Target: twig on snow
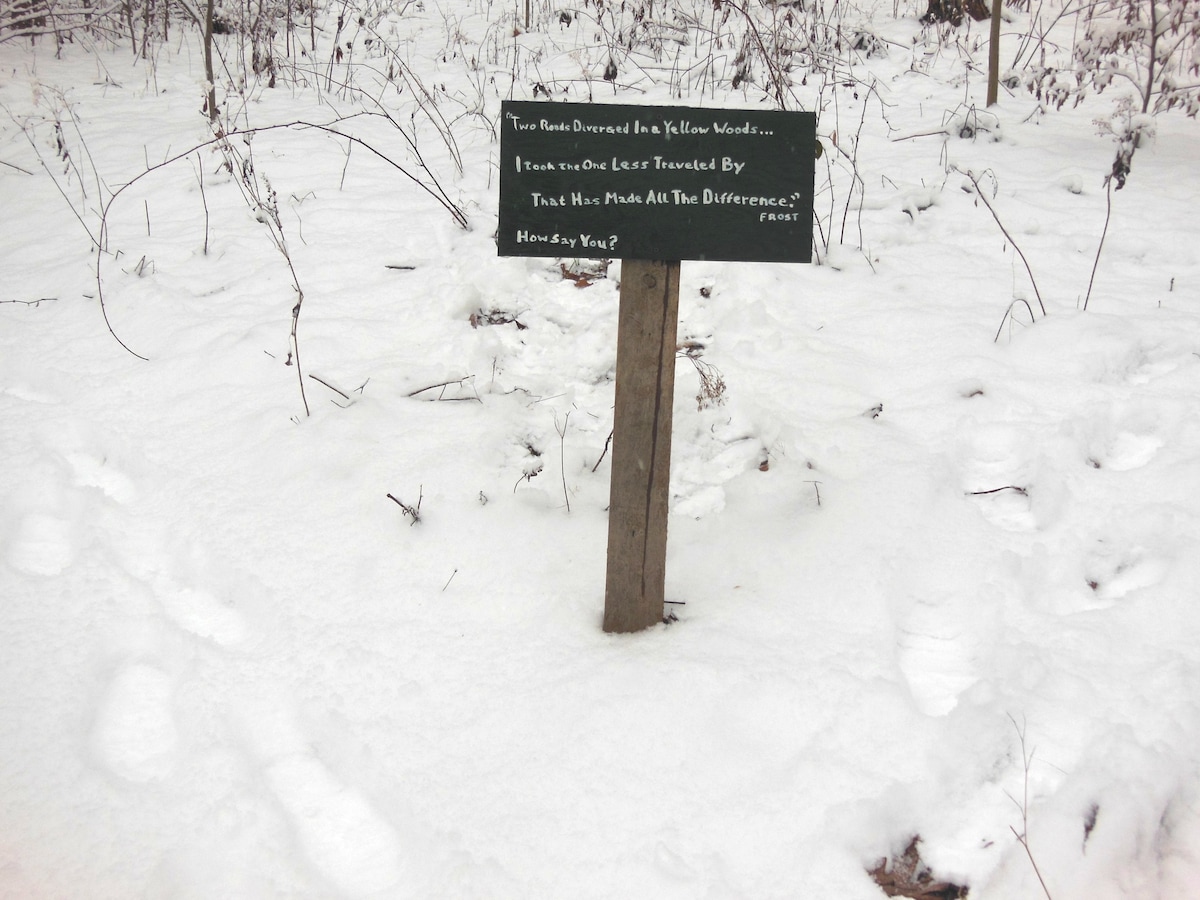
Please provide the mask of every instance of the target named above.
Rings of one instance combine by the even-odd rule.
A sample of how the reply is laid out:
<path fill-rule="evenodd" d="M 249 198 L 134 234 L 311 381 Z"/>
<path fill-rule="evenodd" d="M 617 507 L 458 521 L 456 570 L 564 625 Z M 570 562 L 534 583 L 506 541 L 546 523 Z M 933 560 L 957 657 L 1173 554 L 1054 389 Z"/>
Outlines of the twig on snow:
<path fill-rule="evenodd" d="M 1002 319 L 997 332 L 994 338 L 993 343 L 997 342 L 1003 330 L 1004 323 L 1011 318 L 1013 307 L 1018 303 L 1024 304 L 1030 315 L 1032 322 L 1037 320 L 1027 300 L 1019 298 L 1011 302 Z"/>
<path fill-rule="evenodd" d="M 406 397 L 414 397 L 422 393 L 439 388 L 443 388 L 453 385 L 461 385 L 474 376 L 464 376 L 459 379 L 454 379 L 434 384 L 409 392 Z M 442 395 L 438 396 L 437 401 L 448 401 L 475 400 L 482 403 L 482 399 L 477 394 L 473 397 L 460 397 L 446 398 Z"/>
<path fill-rule="evenodd" d="M 569 493 L 567 487 L 565 476 L 565 435 L 567 431 L 569 422 L 570 411 L 567 411 L 561 429 L 555 414 L 555 428 L 560 438 L 560 473 L 566 506 L 568 514 L 570 513 Z"/>
<path fill-rule="evenodd" d="M 976 190 L 976 196 L 983 202 L 1007 240 L 1011 244 L 1023 263 L 1029 277 L 1043 315 L 1047 314 L 1046 309 L 1030 265 L 1026 257 L 1001 220 L 998 214 L 987 198 L 976 176 L 970 170 L 954 169 L 965 175 L 972 183 Z"/>
<path fill-rule="evenodd" d="M 345 405 L 338 403 L 334 399 L 333 403 L 341 408 L 347 408 L 355 402 L 351 396 L 318 376 L 308 373 L 307 377 L 315 381 L 324 386 L 348 401 Z"/>
<path fill-rule="evenodd" d="M 611 430 L 607 438 L 602 452 L 596 463 L 591 470 L 594 474 L 607 453 L 612 440 L 614 432 Z"/>
<path fill-rule="evenodd" d="M 1030 847 L 1028 835 L 1028 800 L 1029 772 L 1035 751 L 1026 749 L 1025 730 L 1024 722 L 1020 727 L 1013 716 L 1008 714 L 1019 736 L 1024 771 L 1022 800 L 1019 802 L 1009 794 L 1010 799 L 1019 807 L 1022 815 L 1022 829 L 1019 834 L 1015 828 L 1009 826 L 1018 842 L 1024 849 L 1047 899 L 1053 900 Z"/>
<path fill-rule="evenodd" d="M 807 480 L 807 482 L 813 485 L 815 493 L 817 505 L 821 508 L 821 499 L 819 487 L 822 482 L 817 480 Z"/>
<path fill-rule="evenodd" d="M 1083 310 L 1087 310 L 1095 278 L 1111 217 L 1112 205 L 1112 176 L 1105 177 L 1106 197 L 1106 213 L 1105 222 L 1099 242 L 1083 305 Z"/>
<path fill-rule="evenodd" d="M 401 508 L 403 514 L 411 518 L 410 527 L 416 524 L 420 521 L 420 509 L 423 496 L 423 484 L 419 491 L 419 495 L 418 500 L 415 506 L 405 503 L 389 492 L 385 495 Z"/>

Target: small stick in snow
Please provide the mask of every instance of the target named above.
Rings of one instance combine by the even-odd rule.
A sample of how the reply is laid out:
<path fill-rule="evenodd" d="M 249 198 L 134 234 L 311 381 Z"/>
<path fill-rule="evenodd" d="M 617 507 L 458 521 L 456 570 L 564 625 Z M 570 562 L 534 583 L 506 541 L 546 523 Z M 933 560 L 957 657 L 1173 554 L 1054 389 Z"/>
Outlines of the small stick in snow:
<path fill-rule="evenodd" d="M 1046 316 L 1046 309 L 1039 290 L 1030 265 L 1024 254 L 1016 243 L 987 198 L 976 176 L 970 170 L 962 170 L 955 167 L 955 171 L 959 171 L 971 181 L 975 188 L 975 195 L 984 203 L 1000 230 L 1022 261 L 1029 277 L 1043 316 Z"/>
<path fill-rule="evenodd" d="M 1024 304 L 1031 317 L 1031 321 L 1036 321 L 1036 318 L 1028 301 L 1022 298 L 1016 298 L 1009 306 L 1005 314 L 1002 318 L 999 328 L 994 338 L 993 343 L 997 342 L 1002 332 L 1005 322 L 1012 319 L 1012 311 L 1016 304 L 1020 303 Z"/>
<path fill-rule="evenodd" d="M 613 437 L 613 431 L 610 432 L 607 438 L 602 452 L 596 463 L 591 471 L 595 473 L 607 453 Z"/>
<path fill-rule="evenodd" d="M 464 376 L 463 378 L 450 380 L 421 388 L 408 393 L 406 397 L 414 397 L 424 392 L 438 388 L 443 388 L 456 384 L 460 386 L 474 376 Z M 437 401 L 450 400 L 477 400 L 482 403 L 482 399 L 477 396 L 473 397 L 466 397 L 446 398 L 442 395 L 438 396 Z"/>
<path fill-rule="evenodd" d="M 1020 747 L 1024 770 L 1023 795 L 1019 803 L 1010 793 L 1009 797 L 1020 809 L 1022 816 L 1022 829 L 1020 833 L 1010 824 L 1010 829 L 1018 842 L 1024 849 L 1047 900 L 1054 900 L 1041 873 L 1029 843 L 1028 795 L 1029 789 L 1029 773 L 1035 750 L 1027 750 L 1025 721 L 1019 727 L 1014 717 L 1009 714 L 1020 741 Z"/>
<path fill-rule="evenodd" d="M 419 494 L 418 501 L 415 507 L 400 500 L 389 492 L 386 496 L 402 508 L 403 514 L 411 518 L 410 527 L 416 524 L 420 521 L 420 508 L 423 497 L 423 485 Z"/>
<path fill-rule="evenodd" d="M 206 257 L 209 252 L 209 210 L 206 197 L 203 173 L 203 159 L 197 150 L 197 166 L 196 170 L 202 202 L 204 209 L 204 215 L 205 223 L 203 252 Z"/>
<path fill-rule="evenodd" d="M 813 484 L 816 497 L 818 507 L 821 507 L 821 501 L 819 489 L 819 486 L 822 482 L 814 480 L 808 480 L 807 483 Z"/>
<path fill-rule="evenodd" d="M 1105 178 L 1106 196 L 1106 215 L 1103 229 L 1101 234 L 1086 293 L 1083 304 L 1083 310 L 1087 310 L 1099 263 L 1111 217 L 1112 205 L 1112 176 Z M 1172 290 L 1175 279 L 1172 279 Z"/>
<path fill-rule="evenodd" d="M 561 430 L 558 423 L 557 415 L 555 413 L 555 428 L 560 437 L 560 471 L 565 502 L 568 515 L 571 511 L 569 499 L 569 494 L 565 477 L 565 435 L 567 431 L 569 421 L 570 411 L 568 411 L 564 419 Z"/>
<path fill-rule="evenodd" d="M 335 392 L 348 401 L 353 399 L 348 395 L 319 377 L 309 373 L 308 377 L 313 380 Z"/>

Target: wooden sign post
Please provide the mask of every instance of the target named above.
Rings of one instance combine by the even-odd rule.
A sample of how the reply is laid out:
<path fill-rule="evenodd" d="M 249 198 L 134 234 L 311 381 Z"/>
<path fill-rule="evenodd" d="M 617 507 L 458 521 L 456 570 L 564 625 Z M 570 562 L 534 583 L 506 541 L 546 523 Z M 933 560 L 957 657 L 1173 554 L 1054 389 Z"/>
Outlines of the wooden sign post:
<path fill-rule="evenodd" d="M 816 117 L 809 113 L 509 101 L 502 105 L 500 207 L 497 242 L 500 255 L 622 258 L 604 628 L 605 632 L 635 632 L 663 621 L 673 399 L 681 259 L 786 262 L 811 262 Z"/>
<path fill-rule="evenodd" d="M 680 262 L 629 260 L 622 263 L 618 332 L 612 473 L 610 487 L 607 571 L 603 627 L 606 632 L 633 632 L 663 621 L 674 379 L 677 338 Z"/>

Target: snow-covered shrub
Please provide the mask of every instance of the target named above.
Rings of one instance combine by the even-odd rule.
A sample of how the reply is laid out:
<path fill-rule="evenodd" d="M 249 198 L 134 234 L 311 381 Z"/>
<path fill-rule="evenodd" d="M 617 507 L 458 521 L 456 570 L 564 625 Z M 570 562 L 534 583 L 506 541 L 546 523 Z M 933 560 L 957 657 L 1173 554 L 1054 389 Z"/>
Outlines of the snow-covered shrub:
<path fill-rule="evenodd" d="M 76 34 L 86 34 L 95 39 L 117 40 L 127 32 L 137 49 L 137 37 L 134 31 L 136 21 L 140 23 L 150 18 L 150 8 L 131 3 L 123 5 L 112 4 L 98 8 L 83 0 L 75 2 L 57 3 L 46 0 L 15 0 L 15 2 L 0 5 L 0 43 L 18 39 L 28 39 L 36 43 L 41 38 L 55 41 L 58 46 L 74 40 Z"/>
<path fill-rule="evenodd" d="M 1125 84 L 1133 86 L 1135 105 L 1141 113 L 1159 113 L 1179 106 L 1192 118 L 1200 111 L 1200 43 L 1200 3 L 1195 0 L 1104 0 L 1087 8 L 1084 36 L 1075 49 L 1077 76 L 1081 86 L 1091 85 L 1098 93 L 1114 85 Z"/>
<path fill-rule="evenodd" d="M 1090 92 L 1101 93 L 1111 88 L 1121 92 L 1112 116 L 1101 123 L 1102 130 L 1113 134 L 1119 146 L 1111 173 L 1120 188 L 1125 182 L 1134 152 L 1153 132 L 1153 117 L 1176 107 L 1192 118 L 1200 114 L 1200 0 L 1099 0 L 1085 7 L 1082 15 L 1082 37 L 1076 44 L 1067 70 L 1048 62 L 1044 46 L 1040 63 L 1032 68 L 1027 84 L 1040 100 L 1059 109 L 1069 100 L 1079 103 Z"/>

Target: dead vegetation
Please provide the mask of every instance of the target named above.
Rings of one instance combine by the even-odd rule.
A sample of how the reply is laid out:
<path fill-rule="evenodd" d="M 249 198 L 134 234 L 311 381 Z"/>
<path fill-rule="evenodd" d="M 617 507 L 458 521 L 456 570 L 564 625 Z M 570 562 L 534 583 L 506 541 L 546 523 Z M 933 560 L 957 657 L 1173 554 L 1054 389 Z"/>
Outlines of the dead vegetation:
<path fill-rule="evenodd" d="M 921 840 L 919 835 L 913 837 L 904 852 L 899 856 L 892 859 L 881 859 L 869 873 L 887 896 L 912 898 L 912 900 L 960 900 L 967 897 L 968 888 L 936 877 L 920 856 L 919 847 Z"/>

